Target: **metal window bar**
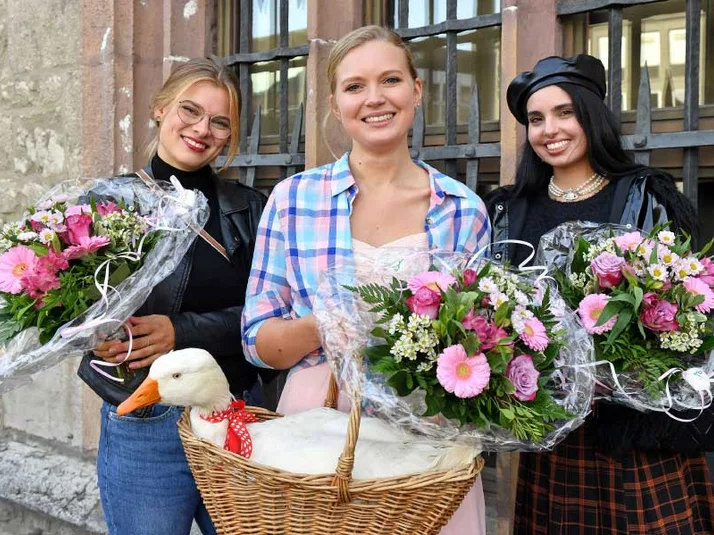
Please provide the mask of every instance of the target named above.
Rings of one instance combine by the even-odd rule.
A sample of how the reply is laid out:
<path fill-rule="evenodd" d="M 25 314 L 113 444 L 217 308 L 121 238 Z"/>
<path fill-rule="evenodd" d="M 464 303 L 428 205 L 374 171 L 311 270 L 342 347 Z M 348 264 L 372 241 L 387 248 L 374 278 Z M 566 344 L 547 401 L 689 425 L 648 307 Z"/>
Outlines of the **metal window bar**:
<path fill-rule="evenodd" d="M 701 29 L 701 0 L 687 0 L 686 5 L 685 96 L 683 114 L 683 130 L 679 132 L 652 133 L 652 120 L 649 72 L 646 65 L 641 71 L 641 78 L 638 93 L 638 103 L 636 113 L 635 134 L 623 136 L 623 147 L 634 152 L 635 161 L 644 164 L 649 164 L 652 150 L 679 148 L 683 148 L 683 191 L 696 207 L 698 202 L 698 183 L 699 147 L 714 145 L 714 130 L 700 130 L 698 126 L 699 112 L 699 72 Z M 658 2 L 663 0 L 560 0 L 556 13 L 561 16 L 608 8 L 609 17 L 608 26 L 609 34 L 608 97 L 607 102 L 619 120 L 621 104 L 621 89 L 622 77 L 620 55 L 620 46 L 622 35 L 622 6 L 630 6 Z"/>
<path fill-rule="evenodd" d="M 241 181 L 252 187 L 255 183 L 257 167 L 278 167 L 280 171 L 280 179 L 292 174 L 305 165 L 305 154 L 298 151 L 304 116 L 304 106 L 301 105 L 295 118 L 292 134 L 289 138 L 288 95 L 288 75 L 290 60 L 309 55 L 309 44 L 293 47 L 289 47 L 289 0 L 279 0 L 279 47 L 265 52 L 252 52 L 252 0 L 240 0 L 239 45 L 239 53 L 226 57 L 225 61 L 230 65 L 237 66 L 239 75 L 242 103 L 240 133 L 240 155 L 234 159 L 230 166 L 240 169 Z M 278 88 L 279 94 L 278 104 L 279 110 L 279 154 L 260 154 L 261 108 L 257 109 L 251 121 L 247 121 L 252 107 L 252 94 L 251 67 L 254 63 L 278 60 L 280 77 Z M 225 162 L 225 158 L 221 156 L 218 160 L 219 167 Z"/>
<path fill-rule="evenodd" d="M 468 128 L 468 144 L 457 144 L 457 41 L 458 33 L 501 25 L 501 13 L 482 15 L 467 19 L 457 19 L 457 0 L 447 0 L 447 19 L 441 23 L 415 28 L 408 28 L 409 12 L 409 0 L 398 0 L 398 15 L 396 31 L 404 40 L 409 40 L 437 35 L 446 34 L 446 106 L 445 145 L 424 147 L 425 133 L 425 115 L 423 106 L 418 108 L 412 133 L 411 152 L 412 157 L 430 161 L 442 159 L 445 163 L 445 173 L 455 178 L 459 160 L 466 160 L 466 185 L 475 191 L 478 183 L 479 163 L 480 158 L 500 157 L 501 150 L 500 143 L 480 143 L 480 116 L 478 86 L 473 87 Z"/>

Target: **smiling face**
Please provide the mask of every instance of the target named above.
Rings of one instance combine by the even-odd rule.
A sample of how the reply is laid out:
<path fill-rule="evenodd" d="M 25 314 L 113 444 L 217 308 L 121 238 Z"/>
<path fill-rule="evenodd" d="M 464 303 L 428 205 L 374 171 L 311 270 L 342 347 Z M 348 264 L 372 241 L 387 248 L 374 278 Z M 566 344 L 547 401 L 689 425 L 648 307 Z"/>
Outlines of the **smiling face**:
<path fill-rule="evenodd" d="M 210 118 L 216 116 L 230 117 L 230 103 L 228 91 L 209 81 L 201 81 L 193 84 L 186 90 L 169 106 L 155 110 L 154 115 L 160 119 L 160 129 L 157 155 L 168 164 L 185 171 L 194 171 L 213 161 L 219 155 L 230 138 L 224 139 L 215 138 L 209 126 Z M 183 103 L 192 104 L 194 109 L 201 109 L 206 113 L 196 124 L 188 125 L 179 117 L 178 109 Z"/>
<path fill-rule="evenodd" d="M 555 85 L 550 85 L 535 92 L 529 99 L 527 103 L 528 123 L 528 140 L 533 149 L 543 162 L 552 166 L 554 170 L 589 166 L 587 155 L 588 144 L 586 135 L 575 114 L 571 97 L 562 89 Z"/>
<path fill-rule="evenodd" d="M 380 152 L 396 149 L 401 143 L 406 144 L 408 132 L 414 122 L 415 108 L 422 100 L 422 85 L 420 79 L 412 79 L 405 51 L 383 40 L 375 40 L 364 43 L 347 53 L 337 67 L 335 73 L 335 89 L 330 98 L 334 115 L 353 141 L 353 149 Z"/>

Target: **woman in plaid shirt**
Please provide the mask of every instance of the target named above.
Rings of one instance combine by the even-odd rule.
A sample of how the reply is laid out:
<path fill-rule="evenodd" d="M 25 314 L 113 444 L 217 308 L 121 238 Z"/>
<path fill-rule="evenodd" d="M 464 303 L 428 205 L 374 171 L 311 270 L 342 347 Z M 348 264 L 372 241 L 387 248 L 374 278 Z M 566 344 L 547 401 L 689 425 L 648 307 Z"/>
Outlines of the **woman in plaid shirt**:
<path fill-rule="evenodd" d="M 352 31 L 334 46 L 328 62 L 332 112 L 352 141 L 351 151 L 333 163 L 297 174 L 278 184 L 270 197 L 260 223 L 243 316 L 242 335 L 246 357 L 257 366 L 291 370 L 277 410 L 289 414 L 323 405 L 330 377 L 312 310 L 312 300 L 320 275 L 327 267 L 352 258 L 354 248 L 372 249 L 389 246 L 473 252 L 489 244 L 490 225 L 483 201 L 464 185 L 420 161 L 411 159 L 406 139 L 422 97 L 422 83 L 417 76 L 411 54 L 397 34 L 385 28 L 370 26 Z M 442 533 L 465 535 L 484 533 L 483 496 L 480 479 Z"/>

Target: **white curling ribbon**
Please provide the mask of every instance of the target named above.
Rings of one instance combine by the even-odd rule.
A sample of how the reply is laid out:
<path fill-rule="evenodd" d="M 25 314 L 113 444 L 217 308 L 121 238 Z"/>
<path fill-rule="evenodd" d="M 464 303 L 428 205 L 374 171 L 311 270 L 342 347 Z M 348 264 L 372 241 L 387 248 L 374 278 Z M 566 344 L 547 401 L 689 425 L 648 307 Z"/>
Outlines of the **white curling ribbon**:
<path fill-rule="evenodd" d="M 583 367 L 592 367 L 606 364 L 610 369 L 615 388 L 610 388 L 599 382 L 598 383 L 630 401 L 634 407 L 652 411 L 665 413 L 671 418 L 683 423 L 690 423 L 696 420 L 705 410 L 711 406 L 714 400 L 711 391 L 711 384 L 714 380 L 701 368 L 696 367 L 687 369 L 673 368 L 662 374 L 657 380 L 661 381 L 665 380 L 665 395 L 666 403 L 659 405 L 649 405 L 630 396 L 621 385 L 618 379 L 618 375 L 612 362 L 604 360 L 591 363 L 575 365 L 569 365 L 574 368 Z M 681 374 L 684 381 L 696 391 L 701 401 L 700 405 L 690 405 L 673 397 L 670 388 L 670 381 L 676 374 Z M 694 418 L 684 419 L 674 415 L 670 411 L 677 408 L 695 410 L 700 411 Z"/>
<path fill-rule="evenodd" d="M 530 250 L 528 255 L 517 267 L 517 269 L 522 272 L 541 272 L 533 283 L 536 284 L 545 279 L 551 279 L 553 278 L 547 275 L 548 269 L 546 266 L 540 265 L 528 266 L 527 264 L 535 257 L 536 249 L 528 242 L 520 240 L 510 239 L 493 242 L 477 251 L 473 254 L 466 267 L 469 268 L 473 262 L 479 259 L 487 251 L 493 246 L 499 244 L 513 244 L 527 246 Z"/>

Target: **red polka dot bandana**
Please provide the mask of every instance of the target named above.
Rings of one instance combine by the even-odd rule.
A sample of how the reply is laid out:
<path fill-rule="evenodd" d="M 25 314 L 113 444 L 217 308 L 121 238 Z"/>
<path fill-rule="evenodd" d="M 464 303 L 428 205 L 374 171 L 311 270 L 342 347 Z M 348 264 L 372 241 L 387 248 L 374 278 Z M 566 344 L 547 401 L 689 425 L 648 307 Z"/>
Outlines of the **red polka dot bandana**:
<path fill-rule="evenodd" d="M 255 415 L 245 410 L 245 402 L 242 400 L 234 400 L 225 410 L 219 411 L 215 411 L 208 416 L 201 416 L 202 419 L 213 423 L 217 423 L 227 419 L 229 423 L 225 442 L 224 449 L 240 455 L 246 458 L 250 458 L 252 451 L 252 440 L 246 425 L 248 423 L 253 423 L 258 421 Z"/>

